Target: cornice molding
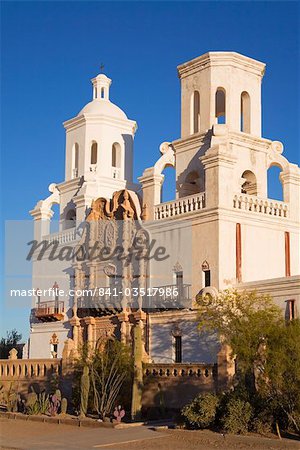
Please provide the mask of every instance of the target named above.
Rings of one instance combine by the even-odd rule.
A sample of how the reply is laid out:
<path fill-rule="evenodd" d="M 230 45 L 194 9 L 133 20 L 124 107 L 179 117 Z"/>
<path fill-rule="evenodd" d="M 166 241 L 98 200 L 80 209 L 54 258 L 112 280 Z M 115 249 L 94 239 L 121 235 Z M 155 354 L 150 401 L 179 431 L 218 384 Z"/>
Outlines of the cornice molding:
<path fill-rule="evenodd" d="M 181 79 L 200 71 L 216 66 L 230 66 L 239 69 L 245 70 L 252 73 L 258 77 L 263 78 L 265 71 L 266 66 L 264 63 L 235 52 L 209 52 L 191 60 L 178 66 L 177 65 L 178 75 L 180 79 Z"/>

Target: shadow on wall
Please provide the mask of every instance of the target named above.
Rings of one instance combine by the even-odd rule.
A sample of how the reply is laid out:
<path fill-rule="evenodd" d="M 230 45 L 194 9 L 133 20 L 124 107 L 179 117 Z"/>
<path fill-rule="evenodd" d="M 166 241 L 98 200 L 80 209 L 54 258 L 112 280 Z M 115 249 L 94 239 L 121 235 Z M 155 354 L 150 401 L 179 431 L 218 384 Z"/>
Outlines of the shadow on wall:
<path fill-rule="evenodd" d="M 179 198 L 199 192 L 205 192 L 205 174 L 203 166 L 199 159 L 210 147 L 212 132 L 210 129 L 204 137 L 203 142 L 201 146 L 190 161 L 184 171 L 179 174 L 177 173 L 178 179 L 177 177 L 176 189 L 179 195 Z M 195 173 L 199 176 L 196 179 L 191 176 Z"/>
<path fill-rule="evenodd" d="M 180 410 L 184 406 L 195 398 L 200 393 L 216 392 L 218 387 L 217 384 L 217 370 L 215 365 L 213 370 L 213 374 L 209 374 L 205 375 L 205 370 L 201 371 L 200 377 L 195 374 L 192 377 L 187 374 L 184 376 L 178 373 L 178 376 L 151 376 L 144 380 L 144 386 L 142 400 L 142 415 L 148 419 L 153 419 L 165 417 L 169 417 L 172 412 Z"/>

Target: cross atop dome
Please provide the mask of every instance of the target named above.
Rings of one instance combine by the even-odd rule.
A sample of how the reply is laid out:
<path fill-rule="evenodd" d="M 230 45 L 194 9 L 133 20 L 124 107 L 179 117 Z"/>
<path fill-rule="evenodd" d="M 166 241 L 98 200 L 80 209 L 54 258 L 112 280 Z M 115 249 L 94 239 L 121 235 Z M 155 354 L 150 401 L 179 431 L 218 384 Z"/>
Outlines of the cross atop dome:
<path fill-rule="evenodd" d="M 101 73 L 91 80 L 93 85 L 93 97 L 94 101 L 96 99 L 109 100 L 109 88 L 112 82 L 113 81 L 104 74 L 105 73 Z M 104 68 L 103 63 L 100 68 Z"/>

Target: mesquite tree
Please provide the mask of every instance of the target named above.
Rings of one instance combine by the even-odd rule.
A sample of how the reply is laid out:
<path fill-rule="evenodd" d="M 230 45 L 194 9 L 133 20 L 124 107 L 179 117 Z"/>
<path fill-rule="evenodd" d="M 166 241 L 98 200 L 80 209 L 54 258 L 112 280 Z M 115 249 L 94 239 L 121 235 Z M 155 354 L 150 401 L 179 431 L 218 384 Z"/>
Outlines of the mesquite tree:
<path fill-rule="evenodd" d="M 88 409 L 96 411 L 101 419 L 112 415 L 116 405 L 120 405 L 125 406 L 124 403 L 129 403 L 131 399 L 131 391 L 133 368 L 133 363 L 130 348 L 116 340 L 101 339 L 97 342 L 95 351 L 85 347 L 82 349 L 81 356 L 77 362 L 77 375 L 75 376 L 74 397 L 74 403 L 80 406 L 80 413 L 86 415 Z"/>
<path fill-rule="evenodd" d="M 238 372 L 236 383 L 243 384 L 248 392 L 250 401 L 256 399 L 255 408 L 259 403 L 262 412 L 269 410 L 270 416 L 275 420 L 275 424 L 280 423 L 284 426 L 289 422 L 296 431 L 300 432 L 300 320 L 285 321 L 283 310 L 275 305 L 271 297 L 253 292 L 239 292 L 235 290 L 227 290 L 222 292 L 215 298 L 208 296 L 197 299 L 199 310 L 199 328 L 201 332 L 205 331 L 216 332 L 221 336 L 223 341 L 231 347 L 233 355 L 237 361 Z"/>

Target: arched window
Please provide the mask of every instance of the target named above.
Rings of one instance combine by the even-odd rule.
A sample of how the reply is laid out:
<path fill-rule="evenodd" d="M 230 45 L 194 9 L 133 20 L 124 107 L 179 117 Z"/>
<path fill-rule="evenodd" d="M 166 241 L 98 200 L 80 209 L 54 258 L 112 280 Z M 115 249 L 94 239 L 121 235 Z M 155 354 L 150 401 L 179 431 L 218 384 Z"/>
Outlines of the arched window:
<path fill-rule="evenodd" d="M 114 143 L 112 146 L 112 174 L 113 178 L 120 178 L 121 176 L 120 170 L 121 166 L 121 147 L 119 143 Z"/>
<path fill-rule="evenodd" d="M 225 124 L 226 122 L 226 94 L 224 89 L 220 87 L 219 87 L 216 92 L 215 99 L 215 114 L 217 121 L 218 124 Z"/>
<path fill-rule="evenodd" d="M 191 98 L 191 116 L 190 120 L 191 126 L 191 134 L 198 133 L 200 130 L 200 95 L 198 91 L 194 91 Z"/>
<path fill-rule="evenodd" d="M 209 265 L 207 261 L 204 261 L 202 264 L 202 275 L 203 279 L 202 281 L 202 285 L 204 285 L 204 287 L 208 287 L 211 286 L 211 276 L 210 269 Z"/>
<path fill-rule="evenodd" d="M 250 119 L 250 98 L 249 94 L 245 91 L 241 93 L 241 131 L 246 133 L 250 133 L 251 132 Z"/>
<path fill-rule="evenodd" d="M 284 200 L 283 195 L 283 188 L 280 176 L 282 169 L 283 168 L 278 165 L 274 164 L 268 168 L 267 174 L 268 192 L 267 191 L 268 198 L 277 200 L 282 201 Z"/>
<path fill-rule="evenodd" d="M 97 164 L 97 160 L 98 146 L 96 142 L 93 142 L 91 146 L 91 162 L 92 166 L 93 164 Z"/>
<path fill-rule="evenodd" d="M 182 186 L 182 196 L 186 196 L 193 195 L 200 192 L 200 178 L 198 172 L 194 170 L 187 175 Z"/>
<path fill-rule="evenodd" d="M 76 178 L 78 176 L 79 162 L 79 147 L 78 143 L 76 143 L 73 145 L 72 154 L 72 178 Z"/>
<path fill-rule="evenodd" d="M 76 226 L 76 211 L 75 209 L 71 209 L 67 212 L 66 216 L 66 220 L 65 227 L 67 229 L 72 228 Z"/>
<path fill-rule="evenodd" d="M 243 172 L 242 176 L 243 182 L 241 188 L 241 192 L 245 194 L 252 195 L 257 195 L 257 183 L 255 174 L 251 171 L 247 170 Z"/>

